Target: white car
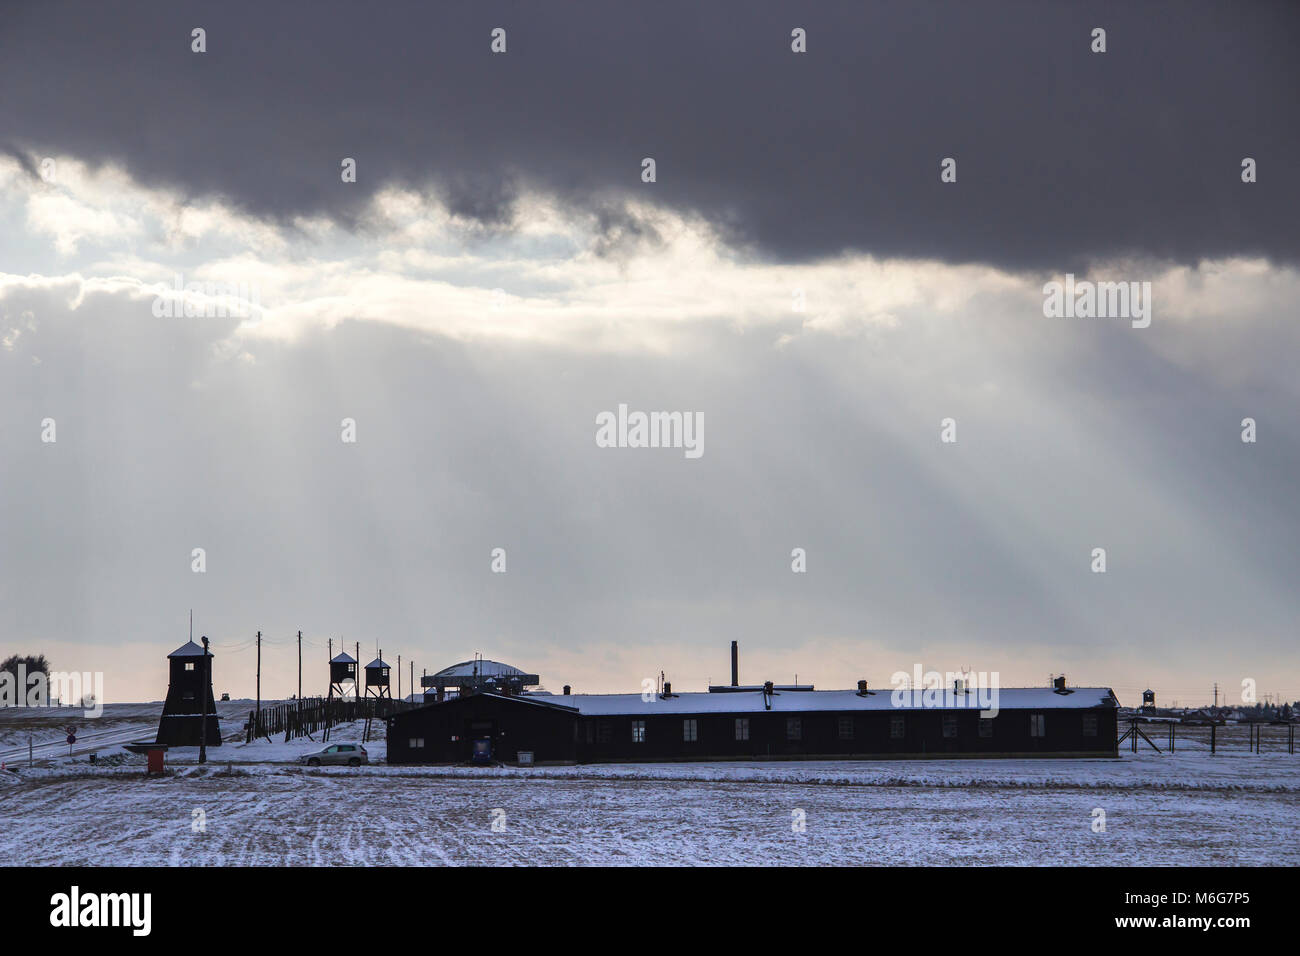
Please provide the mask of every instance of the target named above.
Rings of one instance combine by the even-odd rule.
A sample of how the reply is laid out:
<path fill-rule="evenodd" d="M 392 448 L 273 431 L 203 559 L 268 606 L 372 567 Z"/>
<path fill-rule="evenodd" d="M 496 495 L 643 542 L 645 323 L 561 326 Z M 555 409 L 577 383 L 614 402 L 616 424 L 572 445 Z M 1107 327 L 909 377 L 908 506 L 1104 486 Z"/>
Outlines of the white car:
<path fill-rule="evenodd" d="M 368 754 L 365 748 L 359 744 L 332 744 L 319 751 L 299 756 L 299 762 L 311 766 L 334 764 L 352 766 L 359 766 L 363 764 L 368 764 Z"/>

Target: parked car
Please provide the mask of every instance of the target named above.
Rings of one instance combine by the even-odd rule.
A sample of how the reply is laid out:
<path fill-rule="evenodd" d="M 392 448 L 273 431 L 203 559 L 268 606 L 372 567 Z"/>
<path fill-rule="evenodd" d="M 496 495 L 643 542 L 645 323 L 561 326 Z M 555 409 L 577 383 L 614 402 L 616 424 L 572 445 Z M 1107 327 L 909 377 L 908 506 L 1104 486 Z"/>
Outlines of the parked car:
<path fill-rule="evenodd" d="M 229 702 L 230 698 L 229 693 L 222 693 L 220 700 L 223 702 Z"/>
<path fill-rule="evenodd" d="M 368 764 L 368 754 L 365 748 L 358 744 L 332 744 L 319 751 L 299 756 L 299 762 L 311 766 L 334 764 L 352 766 L 359 766 L 363 764 Z"/>

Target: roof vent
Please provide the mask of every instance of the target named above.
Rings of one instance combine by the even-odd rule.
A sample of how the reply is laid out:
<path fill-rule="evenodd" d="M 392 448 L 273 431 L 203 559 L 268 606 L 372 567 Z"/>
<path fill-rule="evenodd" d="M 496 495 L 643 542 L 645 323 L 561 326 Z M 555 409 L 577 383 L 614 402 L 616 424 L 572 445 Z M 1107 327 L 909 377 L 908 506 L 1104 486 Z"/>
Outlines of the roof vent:
<path fill-rule="evenodd" d="M 662 699 L 672 698 L 674 696 L 671 691 L 671 682 L 665 681 L 663 684 L 663 690 L 661 696 Z"/>
<path fill-rule="evenodd" d="M 1064 675 L 1059 675 L 1054 678 L 1053 683 L 1055 693 L 1064 695 L 1073 693 L 1073 690 L 1066 687 L 1066 679 Z"/>
<path fill-rule="evenodd" d="M 968 692 L 965 679 L 956 679 L 954 682 L 954 692 L 958 694 L 966 693 Z"/>
<path fill-rule="evenodd" d="M 567 696 L 571 694 L 571 685 L 563 685 L 562 691 L 563 695 Z"/>
<path fill-rule="evenodd" d="M 857 696 L 868 696 L 875 693 L 868 689 L 868 681 L 865 679 L 859 679 L 857 682 Z"/>

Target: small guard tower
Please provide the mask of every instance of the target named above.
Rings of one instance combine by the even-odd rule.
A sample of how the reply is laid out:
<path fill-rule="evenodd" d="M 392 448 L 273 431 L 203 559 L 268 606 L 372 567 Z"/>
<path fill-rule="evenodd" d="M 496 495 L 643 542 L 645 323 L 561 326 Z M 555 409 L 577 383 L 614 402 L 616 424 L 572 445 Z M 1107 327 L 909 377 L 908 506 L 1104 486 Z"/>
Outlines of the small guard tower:
<path fill-rule="evenodd" d="M 1154 691 L 1150 689 L 1145 689 L 1142 694 L 1142 701 L 1141 710 L 1145 712 L 1152 712 L 1156 710 L 1155 697 Z"/>
<path fill-rule="evenodd" d="M 207 746 L 220 746 L 221 734 L 212 691 L 211 676 L 212 654 L 191 640 L 169 655 L 169 686 L 155 742 L 173 747 L 185 746 L 199 747 L 202 733 Z M 203 715 L 206 710 L 207 716 L 205 729 Z"/>
<path fill-rule="evenodd" d="M 365 666 L 365 696 L 391 700 L 390 679 L 390 668 L 388 664 L 382 661 L 382 650 L 380 656 Z"/>
<path fill-rule="evenodd" d="M 338 697 L 345 698 L 349 696 L 348 692 L 344 689 L 344 685 L 351 685 L 351 695 L 353 699 L 357 698 L 358 681 L 357 662 L 352 656 L 342 652 L 329 661 L 330 673 L 330 684 L 328 698 Z"/>

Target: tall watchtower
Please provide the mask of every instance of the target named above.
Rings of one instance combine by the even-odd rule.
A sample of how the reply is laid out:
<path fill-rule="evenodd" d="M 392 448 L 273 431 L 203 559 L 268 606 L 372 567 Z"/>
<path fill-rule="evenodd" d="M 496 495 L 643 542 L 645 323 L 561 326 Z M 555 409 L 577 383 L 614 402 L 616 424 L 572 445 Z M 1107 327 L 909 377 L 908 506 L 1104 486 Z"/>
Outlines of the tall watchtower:
<path fill-rule="evenodd" d="M 358 684 L 357 661 L 350 655 L 343 652 L 331 659 L 329 663 L 330 671 L 330 684 L 328 697 L 348 698 L 348 693 L 344 688 L 344 684 L 351 685 L 351 694 L 354 700 L 359 696 L 357 692 Z"/>
<path fill-rule="evenodd" d="M 212 690 L 211 675 L 212 654 L 191 640 L 169 655 L 169 685 L 156 739 L 158 743 L 170 746 L 200 746 L 201 740 L 208 746 L 220 746 L 221 734 Z M 207 713 L 205 727 L 203 714 Z"/>
<path fill-rule="evenodd" d="M 382 655 L 365 666 L 365 696 L 391 699 L 390 680 L 390 668 L 388 664 L 382 661 Z"/>

